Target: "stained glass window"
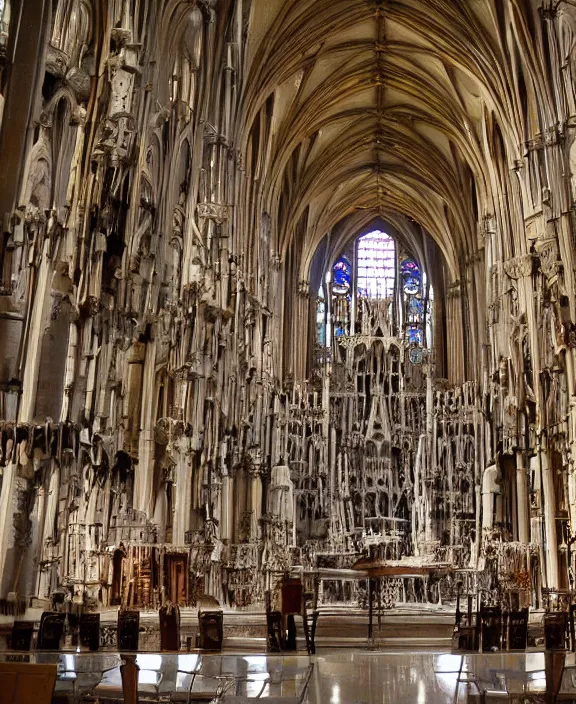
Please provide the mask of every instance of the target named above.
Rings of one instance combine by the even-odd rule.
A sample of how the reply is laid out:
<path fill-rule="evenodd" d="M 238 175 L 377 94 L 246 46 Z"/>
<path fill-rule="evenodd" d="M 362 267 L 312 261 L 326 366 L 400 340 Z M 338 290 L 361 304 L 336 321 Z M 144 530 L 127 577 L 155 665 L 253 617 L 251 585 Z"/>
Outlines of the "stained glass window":
<path fill-rule="evenodd" d="M 359 295 L 368 298 L 391 298 L 394 292 L 396 269 L 396 249 L 394 240 L 383 232 L 377 230 L 362 236 L 358 241 L 357 268 L 358 290 Z"/>
<path fill-rule="evenodd" d="M 411 348 L 409 354 L 409 358 L 412 364 L 419 365 L 423 363 L 423 350 L 420 348 Z"/>
<path fill-rule="evenodd" d="M 344 256 L 334 265 L 333 280 L 333 292 L 337 294 L 345 294 L 349 292 L 351 287 L 351 277 L 352 267 L 350 262 Z"/>
<path fill-rule="evenodd" d="M 407 331 L 408 343 L 420 346 L 423 344 L 423 332 L 421 327 L 412 325 L 407 327 Z"/>
<path fill-rule="evenodd" d="M 400 269 L 403 276 L 410 275 L 419 275 L 419 268 L 417 263 L 412 259 L 406 259 L 402 261 Z"/>
<path fill-rule="evenodd" d="M 409 299 L 408 304 L 408 322 L 412 322 L 416 323 L 421 322 L 424 316 L 425 308 L 423 300 L 414 296 Z"/>
<path fill-rule="evenodd" d="M 321 285 L 318 292 L 317 305 L 316 332 L 317 330 L 317 343 L 324 348 L 326 345 L 326 306 L 323 286 Z"/>
<path fill-rule="evenodd" d="M 421 290 L 421 277 L 418 265 L 413 259 L 406 259 L 401 264 L 400 268 L 403 284 L 404 292 L 408 295 L 417 295 Z"/>
<path fill-rule="evenodd" d="M 334 266 L 332 280 L 332 318 L 334 330 L 334 336 L 337 338 L 349 334 L 350 316 L 351 289 L 352 273 L 352 266 L 349 260 L 345 257 L 341 257 Z"/>

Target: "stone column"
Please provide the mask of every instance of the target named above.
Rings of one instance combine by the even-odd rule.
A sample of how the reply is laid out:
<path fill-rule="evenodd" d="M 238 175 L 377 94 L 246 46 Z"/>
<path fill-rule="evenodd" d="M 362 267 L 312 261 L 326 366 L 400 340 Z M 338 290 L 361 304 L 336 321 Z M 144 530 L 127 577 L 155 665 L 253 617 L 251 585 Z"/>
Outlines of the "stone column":
<path fill-rule="evenodd" d="M 23 374 L 23 391 L 19 413 L 19 422 L 29 422 L 33 420 L 36 403 L 39 370 L 40 366 L 43 335 L 50 308 L 51 298 L 49 294 L 51 267 L 51 262 L 49 258 L 50 248 L 50 238 L 45 238 L 43 251 L 36 279 L 36 290 L 31 310 L 30 320 L 27 332 L 27 348 L 26 361 Z"/>
<path fill-rule="evenodd" d="M 558 547 L 556 523 L 556 500 L 553 474 L 553 470 L 550 466 L 547 450 L 547 444 L 544 439 L 541 445 L 538 449 L 540 460 L 542 476 L 542 484 L 543 494 L 542 498 L 543 508 L 542 517 L 544 521 L 546 572 L 546 586 L 549 588 L 558 588 L 559 582 Z"/>
<path fill-rule="evenodd" d="M 518 541 L 524 545 L 528 545 L 530 541 L 529 518 L 528 490 L 527 483 L 527 473 L 524 464 L 523 452 L 520 450 L 516 450 L 516 463 L 517 469 L 516 482 L 517 498 L 518 520 Z"/>
<path fill-rule="evenodd" d="M 14 529 L 13 520 L 16 509 L 16 494 L 18 490 L 18 482 L 23 480 L 19 480 L 16 462 L 9 462 L 4 468 L 2 487 L 0 494 L 0 598 L 5 598 L 13 586 L 9 583 L 9 576 L 13 576 L 14 558 L 13 542 L 14 538 Z"/>
<path fill-rule="evenodd" d="M 181 546 L 185 544 L 185 537 L 186 533 L 190 528 L 190 510 L 192 498 L 192 469 L 190 459 L 191 455 L 186 451 L 187 440 L 186 436 L 174 441 L 177 451 L 177 464 L 175 470 L 175 499 L 172 540 L 173 544 Z"/>
<path fill-rule="evenodd" d="M 459 281 L 452 284 L 447 292 L 446 311 L 447 352 L 448 364 L 447 375 L 450 382 L 455 385 L 461 384 L 464 380 L 463 333 L 462 308 L 461 285 Z"/>
<path fill-rule="evenodd" d="M 484 470 L 482 482 L 482 525 L 483 533 L 492 530 L 494 522 L 494 499 L 496 494 L 500 492 L 499 480 L 500 480 L 498 468 L 496 464 L 492 464 Z"/>
<path fill-rule="evenodd" d="M 263 493 L 261 471 L 261 456 L 259 451 L 253 455 L 252 466 L 249 473 L 250 479 L 250 507 L 251 517 L 250 540 L 254 541 L 258 540 L 259 530 L 259 524 L 262 514 L 262 499 Z"/>
<path fill-rule="evenodd" d="M 234 515 L 232 501 L 233 503 L 234 487 L 233 488 L 234 479 L 230 475 L 226 474 L 222 476 L 221 516 L 220 531 L 220 537 L 222 541 L 232 540 L 233 534 L 233 517 Z"/>
<path fill-rule="evenodd" d="M 155 445 L 154 436 L 157 391 L 155 387 L 156 373 L 155 369 L 156 357 L 156 342 L 151 340 L 146 347 L 145 361 L 142 370 L 142 399 L 146 399 L 142 404 L 139 424 L 140 432 L 138 438 L 138 464 L 135 469 L 134 504 L 135 508 L 146 513 L 147 517 L 151 516 L 154 504 L 153 487 Z"/>

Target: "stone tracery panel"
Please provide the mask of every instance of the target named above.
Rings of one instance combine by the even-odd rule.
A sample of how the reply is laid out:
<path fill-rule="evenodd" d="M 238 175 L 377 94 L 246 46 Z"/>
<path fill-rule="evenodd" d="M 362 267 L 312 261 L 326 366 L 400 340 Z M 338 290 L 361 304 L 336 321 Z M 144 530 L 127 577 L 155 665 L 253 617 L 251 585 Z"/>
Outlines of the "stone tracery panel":
<path fill-rule="evenodd" d="M 0 598 L 25 595 L 43 605 L 59 590 L 93 605 L 156 606 L 168 598 L 191 604 L 204 591 L 233 606 L 258 605 L 277 578 L 294 567 L 345 569 L 362 554 L 383 561 L 471 570 L 488 585 L 496 569 L 506 574 L 506 590 L 528 590 L 535 601 L 543 588 L 573 588 L 575 566 L 572 545 L 576 506 L 574 475 L 574 275 L 569 246 L 573 238 L 563 174 L 571 172 L 573 115 L 561 114 L 526 140 L 524 158 L 511 159 L 510 135 L 483 116 L 489 175 L 475 197 L 474 249 L 456 237 L 439 253 L 408 224 L 397 248 L 395 283 L 380 297 L 356 296 L 354 274 L 336 280 L 333 253 L 324 258 L 333 274 L 332 287 L 304 264 L 300 246 L 312 232 L 310 210 L 292 219 L 293 198 L 302 197 L 300 169 L 314 145 L 290 153 L 281 116 L 290 100 L 279 90 L 256 104 L 247 99 L 249 22 L 242 4 L 182 3 L 112 2 L 106 16 L 89 0 L 59 0 L 47 31 L 44 73 L 17 203 L 5 219 L 0 265 L 0 419 Z M 551 86 L 564 91 L 558 109 L 570 114 L 573 103 L 574 13 L 565 2 L 543 18 L 564 59 Z M 427 602 L 441 598 L 449 586 L 389 581 L 383 599 Z M 363 601 L 362 588 L 326 579 L 325 600 Z M 444 218 L 459 238 L 468 225 L 449 211 L 426 220 L 433 225 Z M 6 42 L 9 2 L 0 3 L 0 52 Z M 265 196 L 266 182 L 283 183 L 281 197 Z M 291 178 L 277 172 L 282 160 L 291 162 Z M 507 185 L 490 197 L 488 180 Z M 532 210 L 523 214 L 517 187 Z M 306 349 L 309 339 L 319 344 L 314 356 Z M 322 306 L 310 300 L 322 286 Z M 436 251 L 438 272 L 426 261 Z M 273 156 L 277 141 L 288 154 Z M 378 171 L 378 198 L 386 191 Z M 298 93 L 304 74 L 289 87 Z"/>

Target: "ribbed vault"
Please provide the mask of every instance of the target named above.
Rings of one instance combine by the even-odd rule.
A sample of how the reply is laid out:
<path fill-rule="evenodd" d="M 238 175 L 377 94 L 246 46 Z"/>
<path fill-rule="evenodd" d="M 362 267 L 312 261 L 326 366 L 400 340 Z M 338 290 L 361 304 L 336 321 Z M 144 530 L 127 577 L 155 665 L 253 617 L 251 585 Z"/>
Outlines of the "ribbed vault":
<path fill-rule="evenodd" d="M 490 155 L 499 139 L 513 164 L 524 135 L 524 112 L 514 89 L 519 79 L 518 55 L 511 57 L 501 36 L 512 33 L 520 47 L 530 19 L 514 6 L 504 12 L 497 0 L 480 2 L 435 0 L 333 0 L 311 1 L 257 0 L 253 3 L 243 118 L 244 149 L 248 154 L 265 129 L 272 133 L 271 146 L 259 167 L 267 174 L 260 185 L 263 208 L 270 213 L 276 250 L 283 256 L 294 242 L 302 252 L 301 277 L 306 278 L 311 258 L 322 237 L 340 221 L 359 211 L 387 219 L 401 215 L 415 219 L 436 241 L 445 258 L 450 279 L 458 279 L 459 262 L 475 253 L 478 209 L 489 212 L 494 176 L 490 169 Z M 528 101 L 546 89 L 533 84 L 524 86 Z M 536 63 L 538 55 L 525 60 Z"/>

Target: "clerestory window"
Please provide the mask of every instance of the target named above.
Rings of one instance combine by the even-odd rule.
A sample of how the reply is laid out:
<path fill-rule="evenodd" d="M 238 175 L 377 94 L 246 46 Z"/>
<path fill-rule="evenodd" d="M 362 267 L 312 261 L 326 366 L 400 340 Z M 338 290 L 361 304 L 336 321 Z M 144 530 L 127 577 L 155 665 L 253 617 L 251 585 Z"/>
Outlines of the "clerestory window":
<path fill-rule="evenodd" d="M 318 292 L 316 323 L 316 341 L 319 346 L 331 348 L 335 359 L 344 354 L 339 346 L 344 338 L 355 335 L 386 338 L 395 337 L 402 339 L 410 349 L 410 359 L 417 363 L 423 360 L 422 350 L 428 348 L 432 342 L 431 313 L 433 293 L 419 262 L 405 250 L 399 248 L 395 239 L 382 230 L 375 229 L 349 243 L 326 274 Z"/>
<path fill-rule="evenodd" d="M 392 298 L 394 294 L 396 275 L 396 247 L 394 239 L 382 231 L 376 230 L 359 238 L 357 252 L 357 287 L 359 296 L 371 299 L 379 299 Z"/>

